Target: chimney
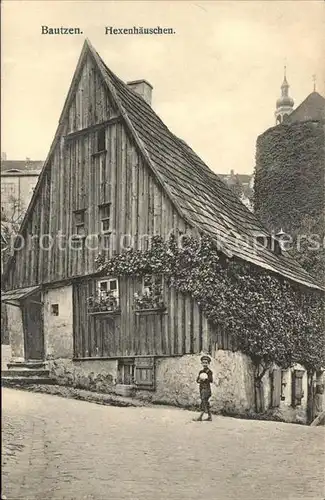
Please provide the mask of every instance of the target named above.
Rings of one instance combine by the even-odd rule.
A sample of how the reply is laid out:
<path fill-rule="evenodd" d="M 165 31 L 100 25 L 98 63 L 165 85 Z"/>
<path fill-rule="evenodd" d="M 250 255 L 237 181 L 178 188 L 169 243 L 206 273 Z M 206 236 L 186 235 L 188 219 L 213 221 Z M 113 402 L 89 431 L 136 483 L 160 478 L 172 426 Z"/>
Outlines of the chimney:
<path fill-rule="evenodd" d="M 7 154 L 4 152 L 2 152 L 1 155 L 1 161 L 6 161 L 7 159 Z"/>
<path fill-rule="evenodd" d="M 148 82 L 146 80 L 142 79 L 143 80 L 137 80 L 129 82 L 127 82 L 128 87 L 131 89 L 139 95 L 150 105 L 151 105 L 152 95 L 152 89 L 153 89 L 152 85 Z"/>

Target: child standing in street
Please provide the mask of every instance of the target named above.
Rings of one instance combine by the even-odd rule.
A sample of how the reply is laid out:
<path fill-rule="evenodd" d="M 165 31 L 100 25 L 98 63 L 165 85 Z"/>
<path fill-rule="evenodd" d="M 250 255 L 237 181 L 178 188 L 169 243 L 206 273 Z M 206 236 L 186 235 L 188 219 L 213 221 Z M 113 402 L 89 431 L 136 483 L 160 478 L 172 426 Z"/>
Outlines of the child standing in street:
<path fill-rule="evenodd" d="M 201 401 L 201 412 L 200 416 L 195 421 L 202 421 L 204 413 L 207 413 L 208 415 L 207 421 L 212 421 L 212 415 L 211 415 L 209 399 L 211 396 L 211 383 L 213 383 L 213 372 L 210 370 L 209 365 L 211 361 L 210 357 L 206 355 L 201 357 L 202 368 L 199 372 L 197 379 L 197 383 L 199 384 L 200 395 Z"/>

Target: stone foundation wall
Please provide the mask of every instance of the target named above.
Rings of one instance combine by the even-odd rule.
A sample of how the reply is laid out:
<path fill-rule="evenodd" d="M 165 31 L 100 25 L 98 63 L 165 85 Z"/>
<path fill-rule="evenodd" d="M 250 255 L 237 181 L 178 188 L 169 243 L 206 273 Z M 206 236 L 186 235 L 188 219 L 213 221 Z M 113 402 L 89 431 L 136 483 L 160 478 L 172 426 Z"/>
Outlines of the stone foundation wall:
<path fill-rule="evenodd" d="M 117 375 L 117 360 L 103 360 L 75 361 L 61 358 L 59 359 L 53 359 L 48 361 L 48 365 L 50 372 L 50 376 L 54 378 L 60 385 L 67 385 L 84 389 L 107 393 L 114 392 L 114 387 L 116 383 Z"/>
<path fill-rule="evenodd" d="M 210 401 L 212 412 L 224 412 L 230 414 L 244 415 L 255 414 L 254 368 L 251 359 L 242 353 L 218 350 L 212 360 L 210 367 L 214 375 L 214 382 L 212 386 L 212 395 Z M 156 391 L 137 391 L 137 397 L 156 403 L 171 404 L 184 407 L 196 407 L 200 404 L 198 385 L 195 380 L 201 367 L 200 360 L 200 355 L 189 355 L 181 357 L 156 359 Z M 271 390 L 270 375 L 268 371 L 263 378 L 263 385 L 265 414 L 289 422 L 305 423 L 307 419 L 307 371 L 304 375 L 303 380 L 304 396 L 300 405 L 294 408 L 291 405 L 291 387 L 292 369 L 286 371 L 285 384 L 283 392 L 284 400 L 280 402 L 280 407 L 271 409 Z M 304 369 L 299 364 L 293 369 Z"/>
<path fill-rule="evenodd" d="M 223 411 L 243 413 L 254 406 L 254 387 L 252 362 L 248 357 L 240 353 L 218 350 L 209 368 L 213 371 L 214 379 L 212 386 L 212 396 L 210 401 L 212 410 L 218 412 Z M 137 391 L 138 397 L 156 402 L 188 407 L 198 406 L 200 402 L 198 385 L 196 381 L 198 373 L 201 368 L 200 355 L 188 355 L 180 357 L 156 359 L 156 391 L 152 392 L 146 391 Z"/>
<path fill-rule="evenodd" d="M 255 409 L 254 368 L 250 358 L 238 352 L 223 351 L 219 349 L 212 360 L 210 367 L 213 372 L 214 378 L 210 402 L 212 411 L 218 413 L 222 412 L 237 415 L 254 415 Z M 179 357 L 156 358 L 156 387 L 155 391 L 137 390 L 133 393 L 137 398 L 154 403 L 167 404 L 190 408 L 198 407 L 200 403 L 198 385 L 196 381 L 198 373 L 201 368 L 200 355 L 187 355 Z M 118 360 L 97 360 L 73 361 L 69 359 L 60 358 L 48 360 L 51 376 L 55 378 L 59 384 L 106 393 L 118 393 L 117 378 Z M 278 408 L 271 408 L 271 389 L 269 372 L 263 378 L 265 414 L 289 422 L 305 423 L 307 415 L 307 372 L 304 376 L 303 381 L 304 396 L 300 405 L 295 408 L 291 407 L 291 384 L 292 370 L 288 370 L 285 379 L 286 384 L 283 391 L 284 400 Z M 294 369 L 303 369 L 298 366 Z"/>

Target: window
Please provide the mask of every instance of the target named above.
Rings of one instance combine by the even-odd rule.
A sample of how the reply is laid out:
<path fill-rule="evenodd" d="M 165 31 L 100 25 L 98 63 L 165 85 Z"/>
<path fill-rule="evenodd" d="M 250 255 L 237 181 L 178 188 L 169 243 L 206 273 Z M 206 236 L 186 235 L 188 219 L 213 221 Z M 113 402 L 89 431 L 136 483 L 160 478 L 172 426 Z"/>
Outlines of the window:
<path fill-rule="evenodd" d="M 134 360 L 132 359 L 124 359 L 118 361 L 118 366 L 117 383 L 120 384 L 129 385 L 133 385 L 134 381 Z"/>
<path fill-rule="evenodd" d="M 136 387 L 140 389 L 154 390 L 155 386 L 155 359 L 152 357 L 148 357 L 144 358 L 135 358 L 135 373 L 134 375 Z"/>
<path fill-rule="evenodd" d="M 294 370 L 292 373 L 292 406 L 295 407 L 301 405 L 301 400 L 302 400 L 304 396 L 303 385 L 303 379 L 304 371 L 302 370 Z"/>
<path fill-rule="evenodd" d="M 287 371 L 282 369 L 281 372 L 281 395 L 280 397 L 281 401 L 285 401 L 285 392 L 287 384 Z"/>
<path fill-rule="evenodd" d="M 111 213 L 110 204 L 104 204 L 99 206 L 100 216 L 101 232 L 102 234 L 106 234 L 110 232 L 111 230 Z"/>
<path fill-rule="evenodd" d="M 119 291 L 118 280 L 114 278 L 111 279 L 101 280 L 98 281 L 98 295 L 101 297 L 106 297 L 107 295 L 111 295 L 116 299 L 118 303 L 119 299 Z"/>
<path fill-rule="evenodd" d="M 59 316 L 59 304 L 51 304 L 51 315 L 55 316 Z"/>
<path fill-rule="evenodd" d="M 5 194 L 9 196 L 14 196 L 16 191 L 16 187 L 15 183 L 7 183 L 2 181 L 1 186 L 1 193 Z"/>
<path fill-rule="evenodd" d="M 82 210 L 78 210 L 74 212 L 74 233 L 78 236 L 84 236 L 85 234 L 85 211 L 84 209 Z"/>
<path fill-rule="evenodd" d="M 270 372 L 271 391 L 271 407 L 273 408 L 278 407 L 280 406 L 281 394 L 281 370 L 279 369 L 275 369 Z"/>
<path fill-rule="evenodd" d="M 106 149 L 105 140 L 105 129 L 101 129 L 97 131 L 96 141 L 97 141 L 96 147 L 97 145 L 97 152 L 100 152 L 105 150 Z"/>

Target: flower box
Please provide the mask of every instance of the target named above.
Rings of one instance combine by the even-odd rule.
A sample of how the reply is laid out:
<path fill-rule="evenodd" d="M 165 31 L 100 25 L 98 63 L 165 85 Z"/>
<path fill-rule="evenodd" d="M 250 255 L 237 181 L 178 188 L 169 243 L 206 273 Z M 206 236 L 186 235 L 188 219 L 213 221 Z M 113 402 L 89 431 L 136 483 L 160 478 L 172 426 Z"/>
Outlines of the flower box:
<path fill-rule="evenodd" d="M 154 293 L 150 291 L 146 291 L 142 294 L 137 294 L 139 293 L 134 294 L 134 309 L 136 313 L 145 313 L 152 314 L 156 312 L 163 312 L 166 308 L 164 303 L 163 298 L 161 293 Z"/>
<path fill-rule="evenodd" d="M 142 309 L 136 309 L 135 312 L 136 315 L 143 315 L 162 314 L 167 314 L 166 307 L 161 307 L 163 308 Z"/>
<path fill-rule="evenodd" d="M 112 292 L 102 292 L 88 298 L 87 301 L 88 310 L 88 314 L 110 314 L 119 313 L 120 311 L 119 303 L 118 299 L 114 296 Z"/>

